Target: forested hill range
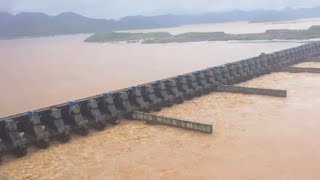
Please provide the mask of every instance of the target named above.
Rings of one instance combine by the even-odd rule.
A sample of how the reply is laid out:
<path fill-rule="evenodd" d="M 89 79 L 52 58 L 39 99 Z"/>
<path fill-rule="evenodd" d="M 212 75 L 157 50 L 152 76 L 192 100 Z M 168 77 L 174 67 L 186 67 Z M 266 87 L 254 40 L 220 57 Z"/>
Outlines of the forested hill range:
<path fill-rule="evenodd" d="M 265 10 L 243 11 L 236 10 L 228 12 L 210 13 L 199 15 L 172 15 L 172 14 L 156 16 L 129 16 L 118 20 L 96 19 L 86 17 L 70 12 L 62 13 L 56 16 L 49 16 L 43 13 L 20 13 L 16 15 L 12 15 L 4 12 L 0 12 L 0 39 L 39 36 L 47 36 L 69 34 L 92 33 L 112 31 L 120 30 L 139 29 L 169 27 L 192 24 L 227 22 L 238 21 L 263 22 L 293 20 L 303 18 L 320 17 L 320 7 L 314 8 L 293 9 L 273 10 Z"/>

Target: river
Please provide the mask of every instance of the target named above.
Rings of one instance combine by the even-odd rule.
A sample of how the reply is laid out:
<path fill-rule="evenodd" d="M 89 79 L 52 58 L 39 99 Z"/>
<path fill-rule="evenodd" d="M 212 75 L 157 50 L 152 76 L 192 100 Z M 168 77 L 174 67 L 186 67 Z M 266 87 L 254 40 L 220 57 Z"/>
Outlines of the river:
<path fill-rule="evenodd" d="M 249 42 L 245 43 L 231 42 L 205 42 L 197 43 L 152 45 L 136 44 L 106 44 L 84 43 L 83 40 L 87 35 L 77 35 L 73 36 L 65 36 L 42 38 L 12 40 L 0 41 L 0 70 L 1 74 L 0 79 L 1 86 L 0 101 L 0 117 L 36 109 L 77 99 L 127 87 L 205 68 L 224 63 L 251 57 L 256 56 L 263 52 L 267 53 L 299 45 L 300 44 L 295 42 L 271 43 L 255 43 Z"/>
<path fill-rule="evenodd" d="M 255 87 L 275 88 L 288 90 L 288 98 L 282 98 L 222 93 L 213 93 L 164 110 L 155 114 L 214 124 L 214 133 L 210 135 L 193 132 L 162 126 L 147 125 L 141 122 L 124 121 L 118 126 L 102 132 L 93 132 L 86 138 L 74 136 L 71 142 L 64 144 L 56 143 L 46 150 L 38 150 L 32 147 L 28 156 L 20 159 L 8 158 L 0 168 L 0 174 L 18 179 L 174 179 L 231 179 L 303 179 L 316 180 L 320 175 L 318 168 L 320 164 L 320 144 L 317 140 L 320 136 L 319 125 L 320 127 L 318 109 L 314 107 L 320 106 L 320 95 L 318 90 L 320 86 L 320 75 L 306 74 L 273 73 L 241 84 L 242 86 Z M 300 66 L 307 67 L 320 67 L 319 63 L 308 63 Z"/>
<path fill-rule="evenodd" d="M 298 29 L 303 30 L 307 29 L 312 26 L 316 25 L 320 25 L 320 18 L 308 18 L 306 19 L 301 19 L 289 21 L 270 22 L 252 23 L 244 21 L 237 22 L 221 23 L 210 24 L 188 25 L 183 25 L 178 27 L 166 28 L 149 29 L 141 30 L 135 30 L 123 31 L 126 32 L 168 32 L 174 35 L 183 33 L 192 32 L 223 32 L 233 34 L 259 33 L 263 33 L 267 30 L 274 29 L 291 29 L 293 30 Z"/>
<path fill-rule="evenodd" d="M 48 150 L 41 150 L 31 147 L 27 156 L 19 159 L 8 156 L 0 167 L 0 174 L 16 179 L 219 179 L 319 179 L 320 153 L 320 143 L 316 140 L 320 137 L 318 111 L 320 104 L 320 75 L 305 74 L 274 73 L 240 84 L 251 87 L 268 87 L 288 90 L 288 98 L 278 98 L 238 94 L 214 93 L 163 110 L 156 114 L 214 124 L 214 133 L 210 135 L 167 127 L 146 125 L 142 122 L 122 121 L 120 125 L 101 132 L 92 131 L 87 138 L 73 136 L 71 142 L 64 144 L 54 142 Z M 81 42 L 87 35 L 52 37 L 0 41 L 0 77 L 1 87 L 0 102 L 1 116 L 9 115 L 18 112 L 97 94 L 146 82 L 258 55 L 263 52 L 270 52 L 299 45 L 297 42 L 272 42 L 264 43 L 248 42 L 244 43 L 234 42 L 209 42 L 178 44 L 154 45 L 128 44 L 89 44 Z M 309 67 L 320 67 L 318 63 L 304 63 L 298 66 Z"/>

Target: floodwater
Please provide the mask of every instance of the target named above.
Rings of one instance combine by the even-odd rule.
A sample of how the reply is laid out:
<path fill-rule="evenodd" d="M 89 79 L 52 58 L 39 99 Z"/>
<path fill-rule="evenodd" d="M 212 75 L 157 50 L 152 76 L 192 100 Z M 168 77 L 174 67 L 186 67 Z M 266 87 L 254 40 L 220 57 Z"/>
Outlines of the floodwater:
<path fill-rule="evenodd" d="M 161 111 L 155 114 L 214 124 L 214 133 L 210 135 L 163 126 L 147 125 L 142 122 L 130 121 L 122 121 L 120 125 L 101 132 L 92 131 L 88 137 L 79 137 L 73 134 L 71 142 L 64 144 L 53 142 L 52 146 L 46 150 L 40 150 L 30 146 L 28 156 L 18 159 L 8 156 L 0 167 L 0 174 L 15 179 L 140 179 L 220 179 L 224 180 L 273 179 L 300 179 L 317 180 L 320 176 L 320 133 L 318 129 L 320 125 L 318 109 L 320 105 L 320 74 L 302 74 L 274 73 L 240 84 L 243 86 L 288 89 L 288 97 L 284 98 L 222 93 L 213 93 Z M 254 56 L 300 45 L 296 42 L 270 42 L 266 43 L 248 42 L 244 43 L 234 42 L 209 42 L 159 45 L 123 44 L 91 44 L 82 42 L 87 35 L 52 37 L 0 41 L 0 82 L 1 86 L 0 101 L 0 117 L 24 111 L 93 95 L 208 67 Z M 303 67 L 320 67 L 319 63 L 308 62 L 297 65 Z"/>
<path fill-rule="evenodd" d="M 262 33 L 267 30 L 274 29 L 301 29 L 299 30 L 307 29 L 315 25 L 320 25 L 320 18 L 309 18 L 305 19 L 302 19 L 291 21 L 267 22 L 257 23 L 251 23 L 243 21 L 239 22 L 222 23 L 210 24 L 189 25 L 185 25 L 178 27 L 166 28 L 150 29 L 140 30 L 136 30 L 122 31 L 125 32 L 168 32 L 174 35 L 189 32 L 221 32 L 238 34 L 253 33 Z"/>
<path fill-rule="evenodd" d="M 110 44 L 84 43 L 83 40 L 87 35 L 77 35 L 73 36 L 64 36 L 28 39 L 6 40 L 0 41 L 0 82 L 1 86 L 0 101 L 0 117 L 53 105 L 110 91 L 128 87 L 193 71 L 213 66 L 256 56 L 263 52 L 268 53 L 275 51 L 300 45 L 299 43 L 293 42 L 288 42 L 278 43 L 274 42 L 264 43 L 256 43 L 248 42 L 244 43 L 230 42 L 210 42 L 175 44 L 155 44 L 151 45 L 137 44 Z"/>
<path fill-rule="evenodd" d="M 102 132 L 92 132 L 88 137 L 84 138 L 73 136 L 72 141 L 66 144 L 56 144 L 46 150 L 38 150 L 31 148 L 31 154 L 21 159 L 8 159 L 0 168 L 0 174 L 17 179 L 138 179 L 209 179 L 238 180 L 257 179 L 298 179 L 318 180 L 320 176 L 320 147 L 319 114 L 317 109 L 320 105 L 320 74 L 302 74 L 274 73 L 240 84 L 241 86 L 283 89 L 288 90 L 288 98 L 283 98 L 223 93 L 213 93 L 161 111 L 154 114 L 214 124 L 214 133 L 210 135 L 168 127 L 156 125 L 147 125 L 141 122 L 124 121 L 118 126 Z M 313 65 L 319 66 L 318 62 Z"/>

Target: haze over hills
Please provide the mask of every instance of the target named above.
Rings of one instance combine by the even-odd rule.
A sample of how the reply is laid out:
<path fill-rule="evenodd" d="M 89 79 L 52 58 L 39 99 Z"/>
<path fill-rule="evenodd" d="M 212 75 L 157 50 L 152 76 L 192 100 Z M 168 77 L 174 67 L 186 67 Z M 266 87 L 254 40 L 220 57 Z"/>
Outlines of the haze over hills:
<path fill-rule="evenodd" d="M 0 39 L 39 36 L 47 36 L 68 34 L 91 33 L 114 31 L 118 30 L 141 29 L 154 28 L 169 27 L 192 24 L 213 23 L 223 22 L 242 21 L 258 22 L 277 21 L 292 20 L 302 18 L 320 17 L 320 7 L 315 8 L 289 9 L 289 8 L 281 10 L 266 10 L 244 11 L 236 10 L 228 12 L 210 13 L 199 15 L 172 15 L 172 14 L 156 16 L 129 16 L 118 20 L 96 19 L 85 17 L 75 13 L 69 12 L 62 13 L 56 16 L 49 16 L 43 13 L 34 13 L 26 12 L 13 15 L 4 12 L 0 12 Z"/>

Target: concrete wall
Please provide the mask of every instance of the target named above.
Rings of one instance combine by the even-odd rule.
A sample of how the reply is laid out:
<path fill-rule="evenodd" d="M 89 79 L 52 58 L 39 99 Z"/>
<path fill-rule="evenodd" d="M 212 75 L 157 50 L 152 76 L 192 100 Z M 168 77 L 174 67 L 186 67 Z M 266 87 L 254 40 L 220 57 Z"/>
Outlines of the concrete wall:
<path fill-rule="evenodd" d="M 284 69 L 285 72 L 296 73 L 320 73 L 320 68 L 310 68 L 294 67 L 288 67 Z"/>
<path fill-rule="evenodd" d="M 194 122 L 176 119 L 158 116 L 153 115 L 145 113 L 139 112 L 134 112 L 132 116 L 133 116 L 133 119 L 142 120 L 146 121 L 147 123 L 165 125 L 172 126 L 184 129 L 192 130 L 211 134 L 213 132 L 213 128 L 212 124 L 205 124 Z"/>
<path fill-rule="evenodd" d="M 269 89 L 255 88 L 251 88 L 236 86 L 225 85 L 221 85 L 217 87 L 217 91 L 222 92 L 238 93 L 247 94 L 251 94 L 264 95 L 269 96 L 282 97 L 286 97 L 287 95 L 287 91 L 285 90 L 279 90 Z"/>

